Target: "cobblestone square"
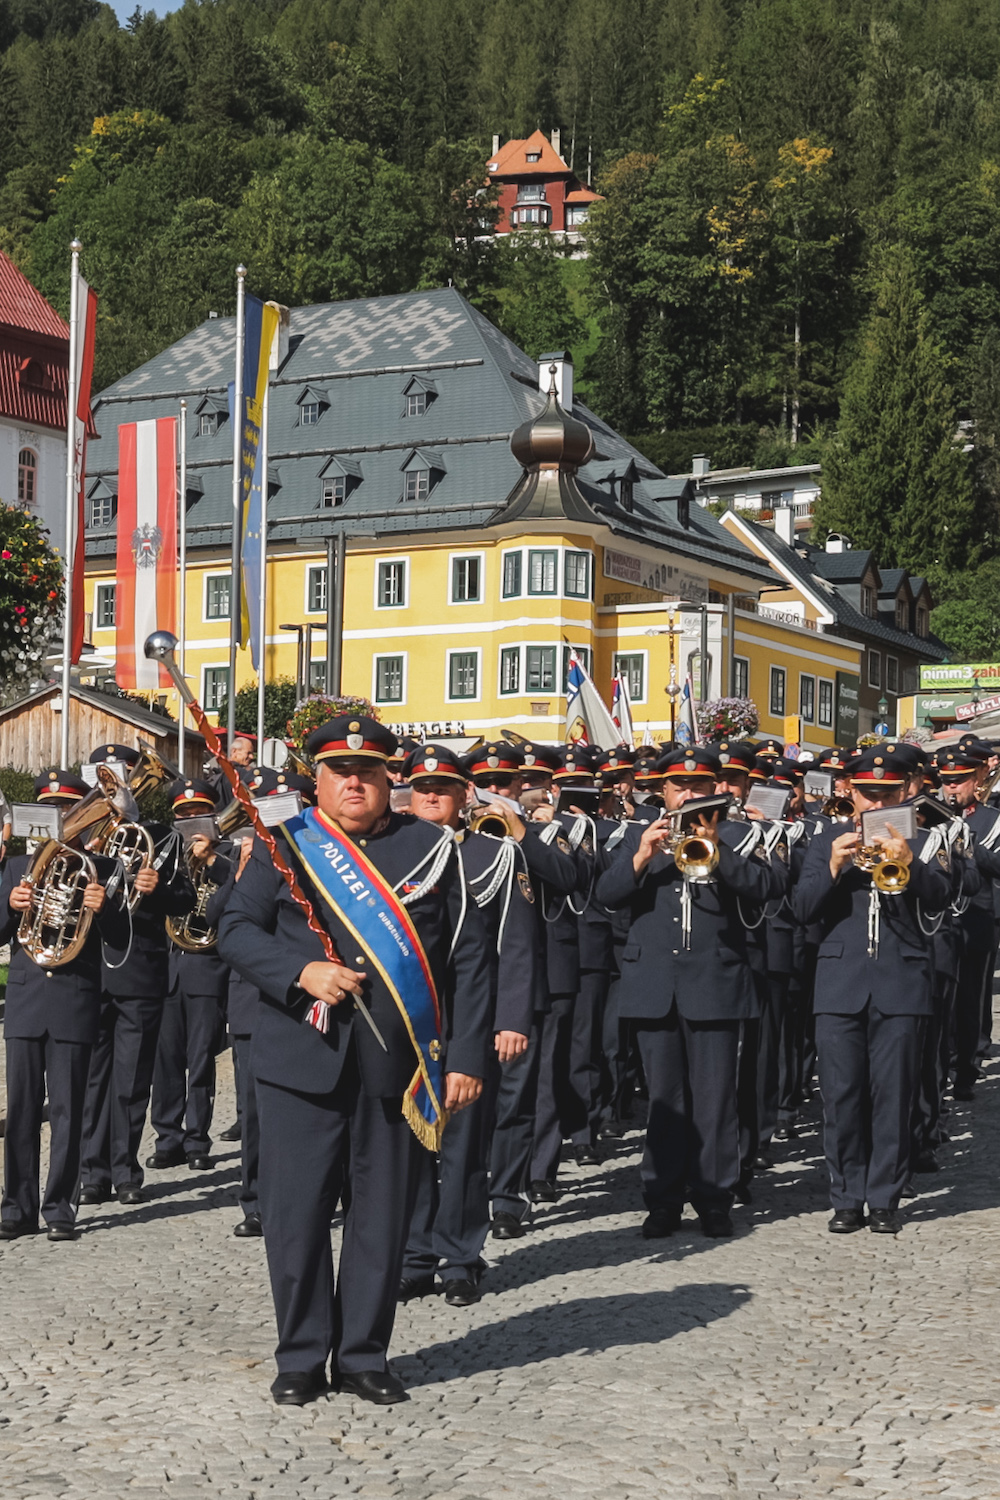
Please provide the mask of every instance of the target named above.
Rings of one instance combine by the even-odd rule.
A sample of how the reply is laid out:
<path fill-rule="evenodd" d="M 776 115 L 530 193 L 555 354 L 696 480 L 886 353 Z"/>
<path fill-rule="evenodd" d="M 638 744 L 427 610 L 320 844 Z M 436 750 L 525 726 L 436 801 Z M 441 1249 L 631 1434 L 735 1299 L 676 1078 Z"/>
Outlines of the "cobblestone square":
<path fill-rule="evenodd" d="M 436 1297 L 400 1308 L 392 1355 L 412 1399 L 381 1410 L 335 1395 L 305 1408 L 276 1408 L 271 1401 L 273 1327 L 262 1242 L 235 1240 L 238 1157 L 220 1144 L 214 1171 L 150 1173 L 148 1204 L 81 1209 L 82 1234 L 73 1245 L 26 1239 L 0 1247 L 0 1446 L 5 1500 L 90 1500 L 96 1496 L 209 1497 L 401 1496 L 409 1500 L 609 1500 L 844 1496 L 983 1499 L 1000 1495 L 997 1401 L 1000 1319 L 996 1245 L 1000 1227 L 1000 1060 L 993 1058 L 973 1104 L 954 1106 L 942 1173 L 922 1179 L 901 1236 L 829 1236 L 815 1102 L 803 1137 L 781 1148 L 777 1167 L 755 1183 L 753 1206 L 739 1209 L 733 1241 L 706 1241 L 692 1217 L 669 1241 L 643 1242 L 636 1170 L 640 1134 L 610 1144 L 601 1166 L 563 1168 L 564 1194 L 522 1241 L 490 1245 L 486 1296 L 472 1309 L 449 1309 Z M 234 1117 L 229 1055 L 221 1058 L 217 1126 Z"/>

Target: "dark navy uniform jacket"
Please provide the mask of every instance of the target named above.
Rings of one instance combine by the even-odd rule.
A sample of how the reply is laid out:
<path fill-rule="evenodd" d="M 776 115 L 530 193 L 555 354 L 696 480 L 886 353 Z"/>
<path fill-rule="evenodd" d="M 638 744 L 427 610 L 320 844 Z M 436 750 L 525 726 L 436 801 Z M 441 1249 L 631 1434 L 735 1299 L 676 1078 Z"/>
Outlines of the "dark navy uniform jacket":
<path fill-rule="evenodd" d="M 262 991 L 253 1035 L 252 1066 L 256 1079 L 313 1094 L 329 1093 L 336 1087 L 350 1042 L 355 1041 L 364 1091 L 372 1097 L 400 1097 L 416 1070 L 415 1053 L 404 1022 L 375 966 L 363 958 L 353 938 L 340 924 L 328 903 L 318 897 L 312 905 L 347 966 L 367 973 L 363 996 L 388 1046 L 388 1056 L 349 1001 L 329 1008 L 329 1031 L 323 1034 L 307 1022 L 313 999 L 296 985 L 307 963 L 327 961 L 322 944 L 291 897 L 265 846 L 255 839 L 252 856 L 231 895 L 220 923 L 218 948 L 222 959 Z M 454 848 L 437 884 L 407 908 L 425 949 L 442 1007 L 442 1030 L 448 1070 L 483 1078 L 490 1039 L 490 984 L 485 931 L 475 903 L 469 898 L 461 931 L 449 962 L 453 934 L 461 919 L 463 879 L 458 854 Z M 383 830 L 357 841 L 387 882 L 394 886 L 405 879 L 443 836 L 440 828 L 407 814 L 389 813 Z M 311 883 L 303 871 L 299 881 L 308 896 Z"/>
<path fill-rule="evenodd" d="M 22 914 L 11 910 L 8 899 L 30 863 L 27 856 L 13 856 L 6 864 L 0 884 L 0 944 L 10 942 L 12 949 L 5 1006 L 4 1030 L 7 1037 L 32 1038 L 48 1035 L 58 1041 L 93 1044 L 98 1037 L 101 999 L 101 957 L 102 937 L 110 943 L 127 943 L 128 921 L 121 888 L 115 897 L 106 899 L 103 911 L 94 918 L 81 953 L 69 963 L 49 968 L 40 967 L 21 949 L 16 936 Z M 91 855 L 102 885 L 119 866 L 117 862 Z"/>
<path fill-rule="evenodd" d="M 962 952 L 962 915 L 985 882 L 971 854 L 963 854 L 953 851 L 951 856 L 952 870 L 952 902 L 939 929 L 933 939 L 933 957 L 935 974 L 954 980 L 958 978 Z"/>
<path fill-rule="evenodd" d="M 972 899 L 960 922 L 967 941 L 977 947 L 991 947 L 995 940 L 993 926 L 995 919 L 993 882 L 1000 877 L 1000 838 L 992 849 L 985 848 L 982 841 L 990 833 L 1000 816 L 995 808 L 976 803 L 963 817 L 968 837 L 971 832 L 973 840 L 972 857 L 983 878 L 979 889 Z"/>
<path fill-rule="evenodd" d="M 782 896 L 786 881 L 771 864 L 754 855 L 739 856 L 734 849 L 746 837 L 747 824 L 723 821 L 719 825 L 719 864 L 712 882 L 691 885 L 691 949 L 683 948 L 681 895 L 684 882 L 671 854 L 656 854 L 638 878 L 632 864 L 644 829 L 632 825 L 616 850 L 610 866 L 597 880 L 597 898 L 612 908 L 630 907 L 633 922 L 622 954 L 619 1012 L 623 1018 L 656 1019 L 669 1015 L 675 998 L 680 1014 L 689 1020 L 743 1020 L 759 1014 L 748 958 L 746 933 L 740 909 L 741 900 L 748 915 L 752 906 Z"/>
<path fill-rule="evenodd" d="M 557 815 L 554 821 L 562 830 L 547 841 L 542 836 L 549 824 L 527 823 L 525 837 L 521 844 L 532 880 L 539 912 L 540 932 L 544 934 L 546 993 L 539 1009 L 548 1009 L 548 996 L 554 994 L 574 994 L 579 990 L 580 952 L 577 908 L 581 906 L 591 882 L 592 859 L 582 847 L 572 849 L 567 836 L 576 821 L 573 816 Z"/>
<path fill-rule="evenodd" d="M 221 1006 L 225 1003 L 229 979 L 229 972 L 216 947 L 197 953 L 186 952 L 171 942 L 169 950 L 169 993 L 173 994 L 181 988 L 187 996 L 215 998 Z M 233 866 L 225 851 L 232 847 L 227 841 L 216 849 L 213 859 L 208 864 L 206 873 L 213 884 L 222 887 L 227 883 Z"/>
<path fill-rule="evenodd" d="M 131 916 L 131 931 L 121 948 L 105 942 L 102 985 L 106 993 L 116 996 L 164 996 L 169 988 L 168 939 L 164 922 L 168 916 L 179 916 L 192 909 L 195 901 L 194 889 L 181 866 L 169 854 L 159 872 L 160 878 L 156 891 L 142 897 Z M 146 824 L 158 849 L 171 832 L 162 824 Z"/>
<path fill-rule="evenodd" d="M 849 864 L 834 882 L 829 865 L 833 840 L 848 830 L 838 824 L 813 837 L 792 896 L 794 913 L 803 924 L 818 921 L 821 925 L 814 993 L 814 1009 L 817 1014 L 858 1014 L 870 1002 L 884 1015 L 925 1015 L 933 1012 L 933 941 L 921 928 L 921 917 L 928 928 L 952 900 L 952 873 L 935 855 L 927 864 L 918 857 L 929 835 L 922 829 L 909 844 L 915 855 L 909 867 L 910 880 L 903 894 L 881 897 L 878 957 L 868 957 L 870 874 Z"/>
<path fill-rule="evenodd" d="M 252 1036 L 260 999 L 260 989 L 233 969 L 229 969 L 228 988 L 226 1002 L 226 1020 L 230 1035 L 242 1037 Z M 238 863 L 234 863 L 225 884 L 210 897 L 206 911 L 206 920 L 210 926 L 218 927 L 235 885 Z"/>
<path fill-rule="evenodd" d="M 530 1037 L 533 1014 L 539 1003 L 543 959 L 537 926 L 534 891 L 519 852 L 520 846 L 515 844 L 515 864 L 509 887 L 505 882 L 487 905 L 478 907 L 487 934 L 492 990 L 495 998 L 494 1031 L 511 1031 Z M 491 872 L 508 841 L 466 831 L 457 835 L 468 888 L 473 896 L 486 891 L 491 883 Z"/>

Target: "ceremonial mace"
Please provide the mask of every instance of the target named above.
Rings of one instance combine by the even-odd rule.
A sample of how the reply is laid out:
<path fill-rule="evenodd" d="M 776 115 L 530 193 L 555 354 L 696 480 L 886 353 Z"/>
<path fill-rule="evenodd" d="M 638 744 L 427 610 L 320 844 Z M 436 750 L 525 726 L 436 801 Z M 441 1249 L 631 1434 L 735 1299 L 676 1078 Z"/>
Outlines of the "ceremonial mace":
<path fill-rule="evenodd" d="M 174 656 L 179 640 L 169 631 L 159 629 L 146 639 L 144 650 L 146 658 L 160 663 L 168 672 L 184 703 L 189 709 L 209 749 L 218 762 L 236 800 L 243 805 L 258 836 L 268 849 L 275 867 L 281 875 L 294 902 L 304 912 L 310 930 L 320 939 L 327 961 L 342 967 L 347 967 L 338 953 L 330 935 L 320 923 L 293 870 L 282 854 L 272 833 L 266 826 L 255 803 L 231 762 L 223 751 L 217 735 L 181 673 Z M 324 1034 L 329 1028 L 328 1004 L 318 1000 L 310 1007 L 308 1023 Z M 383 1051 L 388 1052 L 386 1043 L 364 1000 L 356 994 L 353 1002 L 367 1022 Z"/>

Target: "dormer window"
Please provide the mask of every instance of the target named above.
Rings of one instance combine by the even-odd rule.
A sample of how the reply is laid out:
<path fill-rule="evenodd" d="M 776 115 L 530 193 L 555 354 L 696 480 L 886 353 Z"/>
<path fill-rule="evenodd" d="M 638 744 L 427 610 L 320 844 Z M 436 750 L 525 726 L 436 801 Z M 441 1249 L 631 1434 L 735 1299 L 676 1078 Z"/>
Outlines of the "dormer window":
<path fill-rule="evenodd" d="M 320 411 L 320 405 L 318 401 L 307 401 L 302 403 L 300 410 L 300 426 L 307 426 L 317 425 L 319 421 Z"/>
<path fill-rule="evenodd" d="M 634 488 L 638 474 L 634 462 L 630 462 L 619 480 L 618 496 L 620 505 L 625 511 L 632 513 L 634 509 Z"/>
<path fill-rule="evenodd" d="M 203 438 L 216 436 L 218 428 L 218 414 L 213 412 L 201 412 L 199 419 L 199 424 L 198 435 Z"/>
<path fill-rule="evenodd" d="M 908 628 L 908 614 L 907 605 L 905 599 L 897 598 L 895 606 L 895 624 L 897 629 L 905 632 Z"/>
<path fill-rule="evenodd" d="M 217 435 L 222 423 L 228 416 L 228 404 L 213 395 L 205 395 L 195 409 L 196 431 L 198 438 L 211 438 Z"/>
<path fill-rule="evenodd" d="M 92 528 L 102 528 L 110 526 L 117 514 L 117 498 L 111 494 L 98 492 L 90 497 L 88 502 L 87 527 Z"/>
<path fill-rule="evenodd" d="M 319 425 L 323 414 L 330 404 L 327 390 L 307 385 L 299 393 L 296 400 L 299 412 L 298 425 L 302 427 Z"/>
<path fill-rule="evenodd" d="M 322 479 L 322 496 L 321 503 L 324 508 L 331 508 L 343 504 L 346 498 L 347 490 L 347 478 L 343 475 L 332 475 Z"/>
<path fill-rule="evenodd" d="M 415 417 L 424 415 L 427 408 L 427 393 L 421 389 L 407 393 L 406 400 L 406 417 Z"/>
<path fill-rule="evenodd" d="M 423 377 L 414 376 L 403 386 L 403 414 L 407 419 L 424 416 L 437 397 L 437 388 L 434 382 Z"/>
<path fill-rule="evenodd" d="M 929 626 L 928 612 L 925 606 L 918 605 L 916 611 L 916 634 L 921 638 L 926 638 L 928 634 Z"/>
<path fill-rule="evenodd" d="M 541 159 L 541 151 L 526 152 L 526 161 L 529 163 L 538 163 Z"/>
<path fill-rule="evenodd" d="M 876 594 L 874 588 L 869 585 L 862 585 L 861 592 L 861 610 L 864 615 L 869 618 L 875 618 L 877 611 L 877 603 Z"/>
<path fill-rule="evenodd" d="M 319 507 L 325 509 L 338 507 L 346 502 L 354 487 L 362 481 L 362 472 L 359 462 L 348 457 L 334 456 L 325 462 L 319 472 L 320 488 Z"/>
<path fill-rule="evenodd" d="M 430 484 L 430 470 L 418 469 L 407 471 L 404 477 L 404 501 L 418 501 L 425 500 L 429 494 Z"/>

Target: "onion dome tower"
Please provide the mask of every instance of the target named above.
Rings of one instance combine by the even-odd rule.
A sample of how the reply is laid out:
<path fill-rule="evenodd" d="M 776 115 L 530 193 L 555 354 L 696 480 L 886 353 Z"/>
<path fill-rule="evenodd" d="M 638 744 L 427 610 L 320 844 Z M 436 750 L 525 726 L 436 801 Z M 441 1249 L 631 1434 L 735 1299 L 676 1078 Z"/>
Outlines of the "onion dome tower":
<path fill-rule="evenodd" d="M 593 434 L 586 424 L 565 411 L 558 399 L 556 385 L 556 365 L 549 367 L 550 385 L 545 406 L 538 416 L 525 422 L 515 430 L 510 440 L 511 450 L 524 472 L 500 510 L 491 519 L 491 525 L 520 520 L 568 520 L 578 522 L 600 523 L 602 518 L 585 497 L 576 481 L 577 471 L 592 457 L 594 450 Z"/>

